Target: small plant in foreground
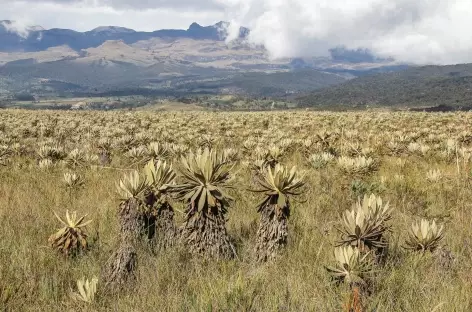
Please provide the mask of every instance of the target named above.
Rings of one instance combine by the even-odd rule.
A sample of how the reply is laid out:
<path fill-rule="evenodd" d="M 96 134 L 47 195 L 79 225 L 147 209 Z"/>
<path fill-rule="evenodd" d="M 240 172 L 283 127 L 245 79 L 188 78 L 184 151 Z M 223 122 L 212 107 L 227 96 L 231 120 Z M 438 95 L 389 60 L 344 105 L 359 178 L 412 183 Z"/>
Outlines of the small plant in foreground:
<path fill-rule="evenodd" d="M 78 188 L 83 186 L 85 182 L 84 181 L 82 177 L 79 174 L 66 172 L 65 174 L 64 172 L 64 181 L 65 185 L 69 190 L 73 190 L 78 189 Z"/>
<path fill-rule="evenodd" d="M 383 236 L 390 227 L 385 223 L 391 219 L 391 209 L 388 203 L 384 205 L 381 198 L 373 194 L 369 196 L 365 195 L 362 201 L 359 199 L 351 211 L 346 210 L 342 218 L 343 222 L 342 226 L 339 230 L 342 235 L 341 240 L 338 241 L 338 246 L 347 245 L 358 247 L 362 252 L 374 249 L 380 249 L 386 247 L 387 244 L 384 239 Z"/>
<path fill-rule="evenodd" d="M 326 167 L 327 165 L 335 160 L 335 156 L 329 153 L 325 152 L 321 153 L 311 155 L 309 160 L 314 169 L 320 169 Z"/>
<path fill-rule="evenodd" d="M 49 237 L 49 242 L 53 247 L 65 255 L 75 254 L 80 251 L 86 250 L 88 246 L 87 239 L 87 235 L 83 228 L 87 225 L 92 222 L 92 220 L 84 221 L 86 216 L 79 218 L 78 219 L 75 211 L 71 215 L 67 209 L 66 213 L 66 217 L 65 221 L 60 218 L 55 212 L 56 218 L 65 226 Z"/>
<path fill-rule="evenodd" d="M 354 174 L 365 175 L 376 171 L 378 167 L 378 163 L 373 159 L 369 157 L 360 156 L 353 158 L 343 156 L 338 159 L 338 165 L 345 173 L 350 174 Z"/>
<path fill-rule="evenodd" d="M 334 253 L 336 262 L 335 267 L 327 267 L 328 271 L 336 281 L 346 283 L 352 286 L 357 285 L 364 285 L 366 284 L 365 280 L 368 275 L 372 273 L 373 267 L 372 261 L 370 259 L 370 253 L 362 254 L 358 248 L 350 246 L 335 247 Z"/>
<path fill-rule="evenodd" d="M 70 151 L 66 158 L 64 160 L 67 167 L 72 168 L 82 167 L 85 166 L 86 162 L 86 155 L 81 150 L 76 148 L 76 149 Z"/>
<path fill-rule="evenodd" d="M 439 245 L 444 236 L 443 231 L 443 226 L 440 227 L 439 228 L 434 219 L 431 223 L 427 220 L 423 219 L 419 222 L 421 223 L 416 222 L 412 224 L 409 234 L 409 238 L 406 242 L 405 248 L 412 250 L 424 252 L 429 251 L 434 251 Z"/>
<path fill-rule="evenodd" d="M 52 161 L 53 160 L 47 159 L 40 159 L 38 163 L 38 167 L 41 169 L 45 169 L 43 170 L 50 169 L 54 165 Z"/>
<path fill-rule="evenodd" d="M 426 175 L 426 178 L 429 182 L 436 183 L 440 182 L 442 180 L 443 176 L 440 170 L 438 169 L 432 169 L 434 170 L 429 170 Z"/>
<path fill-rule="evenodd" d="M 77 288 L 78 292 L 73 292 L 72 291 L 71 296 L 74 300 L 81 301 L 89 303 L 91 303 L 94 301 L 97 290 L 98 278 L 95 277 L 90 280 L 83 278 L 77 280 Z"/>

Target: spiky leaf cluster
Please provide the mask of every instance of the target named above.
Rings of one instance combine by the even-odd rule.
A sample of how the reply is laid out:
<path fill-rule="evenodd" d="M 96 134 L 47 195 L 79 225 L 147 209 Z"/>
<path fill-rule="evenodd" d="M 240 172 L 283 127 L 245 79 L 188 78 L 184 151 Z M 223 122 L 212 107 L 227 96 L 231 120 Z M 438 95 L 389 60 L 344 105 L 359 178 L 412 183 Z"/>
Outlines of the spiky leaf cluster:
<path fill-rule="evenodd" d="M 224 159 L 229 162 L 233 162 L 237 160 L 238 158 L 238 151 L 235 149 L 231 148 L 227 148 L 223 150 Z"/>
<path fill-rule="evenodd" d="M 439 169 L 431 169 L 433 170 L 429 170 L 426 175 L 426 179 L 430 182 L 435 183 L 440 182 L 443 177 L 443 176 L 441 172 Z"/>
<path fill-rule="evenodd" d="M 47 159 L 40 159 L 38 163 L 38 167 L 41 169 L 48 169 L 50 168 L 55 164 L 51 161 L 53 160 Z"/>
<path fill-rule="evenodd" d="M 120 196 L 122 200 L 127 200 L 132 198 L 136 198 L 145 191 L 148 186 L 147 180 L 144 176 L 140 175 L 138 171 L 136 170 L 128 174 L 125 174 L 120 180 L 118 184 L 116 184 L 117 191 Z"/>
<path fill-rule="evenodd" d="M 347 246 L 343 246 L 335 248 L 334 252 L 336 263 L 334 267 L 330 266 L 326 268 L 331 275 L 339 282 L 344 282 L 351 285 L 354 284 L 365 284 L 365 279 L 373 270 L 373 265 L 369 253 L 363 254 L 360 251 L 357 247 Z"/>
<path fill-rule="evenodd" d="M 43 145 L 39 147 L 38 154 L 39 160 L 49 159 L 54 162 L 54 161 L 58 161 L 64 159 L 67 155 L 63 147 L 56 144 L 57 145 Z"/>
<path fill-rule="evenodd" d="M 96 291 L 97 293 L 98 278 L 94 277 L 93 277 L 90 282 L 88 279 L 82 278 L 78 280 L 77 281 L 77 288 L 78 292 L 75 292 L 71 293 L 71 295 L 72 299 L 89 303 L 92 303 L 95 299 Z"/>
<path fill-rule="evenodd" d="M 145 147 L 141 146 L 136 146 L 138 147 L 133 147 L 129 149 L 126 153 L 126 156 L 132 161 L 136 163 L 138 163 L 142 161 L 146 154 L 146 150 Z"/>
<path fill-rule="evenodd" d="M 11 150 L 6 146 L 1 145 L 0 148 L 0 165 L 6 165 L 7 158 L 12 154 Z"/>
<path fill-rule="evenodd" d="M 335 157 L 335 156 L 329 153 L 323 152 L 324 153 L 312 154 L 309 159 L 309 160 L 312 165 L 315 169 L 320 169 L 325 167 L 330 163 L 334 161 Z"/>
<path fill-rule="evenodd" d="M 263 171 L 260 177 L 256 180 L 259 187 L 255 192 L 264 193 L 265 197 L 257 206 L 259 213 L 263 207 L 268 204 L 274 207 L 278 217 L 282 214 L 289 204 L 289 197 L 296 196 L 301 194 L 301 189 L 306 183 L 298 176 L 296 167 L 292 167 L 290 170 L 281 164 L 277 164 L 274 168 L 266 167 Z"/>
<path fill-rule="evenodd" d="M 343 156 L 338 159 L 338 164 L 341 169 L 345 172 L 349 174 L 367 174 L 377 170 L 378 164 L 375 160 L 369 157 L 367 158 L 363 156 L 359 156 L 354 158 Z"/>
<path fill-rule="evenodd" d="M 171 149 L 165 144 L 161 144 L 157 142 L 152 142 L 150 143 L 149 143 L 146 149 L 146 152 L 148 159 L 159 160 L 164 160 L 170 158 L 172 155 Z"/>
<path fill-rule="evenodd" d="M 97 146 L 96 147 L 101 151 L 110 151 L 112 146 L 112 143 L 110 139 L 108 138 L 102 138 L 97 142 Z"/>
<path fill-rule="evenodd" d="M 164 161 L 160 160 L 156 162 L 155 160 L 150 160 L 145 166 L 143 170 L 146 178 L 146 182 L 152 192 L 159 198 L 162 193 L 166 192 L 168 185 L 172 185 L 176 177 L 176 175 L 171 165 Z"/>
<path fill-rule="evenodd" d="M 253 169 L 259 172 L 263 171 L 265 167 L 269 167 L 274 168 L 276 164 L 278 164 L 283 153 L 282 149 L 276 145 L 272 145 L 267 148 L 258 147 L 254 150 L 256 157 L 256 159 L 253 164 Z"/>
<path fill-rule="evenodd" d="M 67 188 L 70 189 L 76 189 L 84 185 L 84 183 L 85 183 L 83 179 L 79 174 L 75 173 L 66 172 L 65 174 L 64 172 L 64 182 Z"/>
<path fill-rule="evenodd" d="M 430 222 L 428 220 L 422 219 L 419 223 L 417 222 L 413 223 L 409 232 L 409 235 L 405 248 L 417 251 L 425 252 L 428 251 L 434 251 L 438 247 L 440 242 L 444 238 L 443 228 L 444 226 L 439 227 L 434 220 Z"/>
<path fill-rule="evenodd" d="M 338 242 L 338 246 L 345 245 L 349 245 L 357 247 L 362 251 L 367 247 L 368 249 L 385 247 L 386 243 L 383 238 L 384 233 L 389 229 L 387 221 L 391 219 L 391 209 L 388 203 L 384 204 L 381 198 L 373 194 L 369 196 L 365 194 L 362 201 L 359 199 L 351 211 L 346 210 L 342 217 L 342 226 L 339 230 L 342 234 L 341 240 Z"/>
<path fill-rule="evenodd" d="M 192 209 L 188 213 L 200 212 L 205 208 L 209 207 L 214 208 L 216 207 L 224 213 L 232 200 L 232 197 L 225 193 L 225 189 L 230 188 L 231 171 L 232 167 L 226 160 L 224 155 L 214 150 L 204 149 L 200 150 L 195 153 L 191 152 L 185 157 L 181 157 L 181 165 L 180 172 L 182 176 L 183 182 L 177 185 L 169 185 L 168 189 L 174 194 L 175 198 L 183 201 L 192 205 Z"/>
<path fill-rule="evenodd" d="M 216 139 L 208 135 L 203 135 L 200 139 L 199 146 L 202 148 L 211 149 L 213 146 L 216 140 Z"/>
<path fill-rule="evenodd" d="M 88 246 L 87 239 L 87 235 L 84 230 L 85 226 L 92 222 L 92 220 L 86 221 L 85 220 L 86 215 L 80 218 L 77 218 L 77 213 L 72 211 L 71 215 L 67 209 L 65 221 L 59 217 L 55 212 L 56 218 L 65 226 L 60 229 L 54 234 L 49 237 L 49 242 L 53 248 L 57 249 L 57 250 L 65 255 L 75 254 L 80 251 L 86 250 Z"/>
<path fill-rule="evenodd" d="M 333 142 L 335 142 L 338 138 L 335 133 L 330 133 L 326 131 L 321 131 L 321 132 L 315 135 L 315 142 L 326 148 L 330 146 Z"/>
<path fill-rule="evenodd" d="M 76 148 L 69 152 L 69 153 L 65 159 L 65 163 L 67 167 L 74 168 L 81 167 L 85 166 L 86 162 L 86 157 L 85 153 L 81 150 Z"/>

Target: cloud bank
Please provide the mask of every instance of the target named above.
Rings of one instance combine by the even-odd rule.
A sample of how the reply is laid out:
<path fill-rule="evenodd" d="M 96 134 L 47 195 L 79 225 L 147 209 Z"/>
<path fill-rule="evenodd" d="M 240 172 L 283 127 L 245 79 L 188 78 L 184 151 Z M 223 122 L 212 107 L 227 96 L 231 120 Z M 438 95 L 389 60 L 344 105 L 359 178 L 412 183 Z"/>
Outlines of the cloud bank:
<path fill-rule="evenodd" d="M 16 25 L 40 25 L 46 28 L 56 27 L 76 29 L 82 31 L 101 26 L 113 25 L 148 31 L 165 28 L 186 28 L 194 21 L 204 25 L 209 25 L 221 20 L 228 20 L 231 24 L 228 30 L 234 39 L 239 30 L 239 25 L 251 28 L 250 42 L 266 46 L 272 58 L 314 56 L 328 56 L 330 47 L 345 46 L 352 49 L 367 48 L 381 58 L 392 57 L 399 61 L 421 64 L 448 64 L 472 62 L 472 37 L 468 33 L 472 26 L 472 0 L 249 0 L 0 0 L 0 19 L 10 19 L 20 21 Z M 19 33 L 23 30 L 16 26 Z"/>
<path fill-rule="evenodd" d="M 21 24 L 40 25 L 47 29 L 54 28 L 65 28 L 80 31 L 87 31 L 100 26 L 120 26 L 143 31 L 153 31 L 159 29 L 186 29 L 191 23 L 196 21 L 202 24 L 208 25 L 216 23 L 224 18 L 224 10 L 220 4 L 212 1 L 184 0 L 67 0 L 0 0 L 0 20 L 10 20 L 21 21 Z"/>
<path fill-rule="evenodd" d="M 265 45 L 273 58 L 320 55 L 327 55 L 329 48 L 342 45 L 352 48 L 365 47 L 382 57 L 392 57 L 402 62 L 444 64 L 472 62 L 472 37 L 468 33 L 472 26 L 472 2 L 468 0 L 320 0 L 313 1 L 299 0 L 219 0 L 225 4 L 227 17 L 233 24 L 230 32 L 234 35 L 238 25 L 247 25 L 252 30 L 250 40 L 255 43 Z"/>

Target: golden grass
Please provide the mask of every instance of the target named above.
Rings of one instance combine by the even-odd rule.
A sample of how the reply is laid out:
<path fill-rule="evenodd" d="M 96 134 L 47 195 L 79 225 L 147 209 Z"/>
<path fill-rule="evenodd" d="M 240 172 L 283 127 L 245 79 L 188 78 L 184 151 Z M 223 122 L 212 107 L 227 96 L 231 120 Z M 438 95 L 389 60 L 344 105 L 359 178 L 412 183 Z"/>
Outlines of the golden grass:
<path fill-rule="evenodd" d="M 357 196 L 350 187 L 353 180 L 361 180 L 368 184 L 385 182 L 376 192 L 394 208 L 386 265 L 376 267 L 371 294 L 361 300 L 367 311 L 472 311 L 472 305 L 472 217 L 472 189 L 469 163 L 458 156 L 448 160 L 440 157 L 446 139 L 458 137 L 472 125 L 472 114 L 377 114 L 235 113 L 85 113 L 4 111 L 0 113 L 3 137 L 18 137 L 18 141 L 32 149 L 50 138 L 15 135 L 24 127 L 34 130 L 41 126 L 30 123 L 34 118 L 48 126 L 53 118 L 60 120 L 51 137 L 58 138 L 58 129 L 79 120 L 78 130 L 60 141 L 68 150 L 73 146 L 84 148 L 92 139 L 75 135 L 86 132 L 89 123 L 101 130 L 96 136 L 109 136 L 118 141 L 112 132 L 137 125 L 138 132 L 150 132 L 156 140 L 165 141 L 166 135 L 154 130 L 161 127 L 177 140 L 196 133 L 186 144 L 196 147 L 199 134 L 210 134 L 217 138 L 216 148 L 233 147 L 241 152 L 244 140 L 261 138 L 262 144 L 271 145 L 270 138 L 280 141 L 280 132 L 294 139 L 311 138 L 321 130 L 338 131 L 346 137 L 346 131 L 360 131 L 356 137 L 332 143 L 343 155 L 353 139 L 376 147 L 376 142 L 397 131 L 406 134 L 428 128 L 435 137 L 430 142 L 424 137 L 416 140 L 432 146 L 435 139 L 442 145 L 426 156 L 406 154 L 395 156 L 385 154 L 377 148 L 374 153 L 380 164 L 379 171 L 367 176 L 354 177 L 341 171 L 335 163 L 321 169 L 312 169 L 302 148 L 290 148 L 283 154 L 282 163 L 297 166 L 305 172 L 308 188 L 302 202 L 293 202 L 292 215 L 289 221 L 289 245 L 277 262 L 258 265 L 254 263 L 252 254 L 259 215 L 254 208 L 261 197 L 247 190 L 251 187 L 251 174 L 243 162 L 254 155 L 243 156 L 243 161 L 236 167 L 238 187 L 231 194 L 236 200 L 229 213 L 228 231 L 236 243 L 238 259 L 227 261 L 202 260 L 178 248 L 154 255 L 144 246 L 139 247 L 138 282 L 135 288 L 114 296 L 99 294 L 93 304 L 75 302 L 69 295 L 78 278 L 99 276 L 101 267 L 117 246 L 118 222 L 116 214 L 119 203 L 115 191 L 115 184 L 130 163 L 118 150 L 114 150 L 113 162 L 106 168 L 83 168 L 75 170 L 85 177 L 85 187 L 71 196 L 63 186 L 62 175 L 66 170 L 59 165 L 46 171 L 37 167 L 34 153 L 10 157 L 7 166 L 0 167 L 0 311 L 312 311 L 341 311 L 352 294 L 347 286 L 337 286 L 332 283 L 324 267 L 333 263 L 333 245 L 339 235 L 335 228 L 339 223 L 341 213 L 355 202 Z M 92 244 L 91 252 L 75 259 L 66 259 L 47 246 L 47 237 L 60 227 L 52 212 L 62 213 L 67 209 L 88 215 L 93 221 L 87 228 Z M 428 254 L 421 257 L 402 248 L 412 221 L 420 217 L 437 220 L 445 225 L 446 236 L 443 243 L 456 259 L 449 268 L 443 267 L 437 257 Z M 446 177 L 442 182 L 433 183 L 426 181 L 426 172 L 437 167 Z M 138 121 L 154 121 L 148 130 L 140 129 Z M 398 157 L 407 161 L 403 168 L 398 166 Z M 270 121 L 266 130 L 262 122 L 265 118 Z M 234 131 L 235 137 L 227 136 L 227 131 Z M 182 222 L 182 215 L 177 213 L 177 222 Z M 461 143 L 462 148 L 471 148 L 467 143 Z"/>

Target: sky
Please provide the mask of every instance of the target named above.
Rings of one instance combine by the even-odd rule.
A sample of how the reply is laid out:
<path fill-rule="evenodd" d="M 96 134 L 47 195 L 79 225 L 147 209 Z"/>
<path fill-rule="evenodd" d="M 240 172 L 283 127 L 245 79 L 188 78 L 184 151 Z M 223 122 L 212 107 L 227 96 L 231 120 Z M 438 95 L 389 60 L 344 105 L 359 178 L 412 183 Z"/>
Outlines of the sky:
<path fill-rule="evenodd" d="M 40 25 L 46 28 L 59 27 L 83 31 L 92 29 L 98 26 L 113 25 L 148 31 L 166 28 L 177 28 L 186 29 L 193 21 L 206 26 L 222 20 L 231 22 L 230 34 L 236 34 L 240 26 L 248 26 L 251 30 L 250 41 L 256 44 L 263 44 L 273 58 L 312 56 L 327 56 L 329 48 L 342 45 L 351 48 L 368 48 L 380 57 L 392 57 L 399 61 L 421 64 L 450 64 L 472 62 L 472 36 L 468 33 L 472 26 L 472 0 L 0 0 L 0 19 L 8 19 L 17 20 L 17 30 L 21 31 L 23 25 Z"/>

